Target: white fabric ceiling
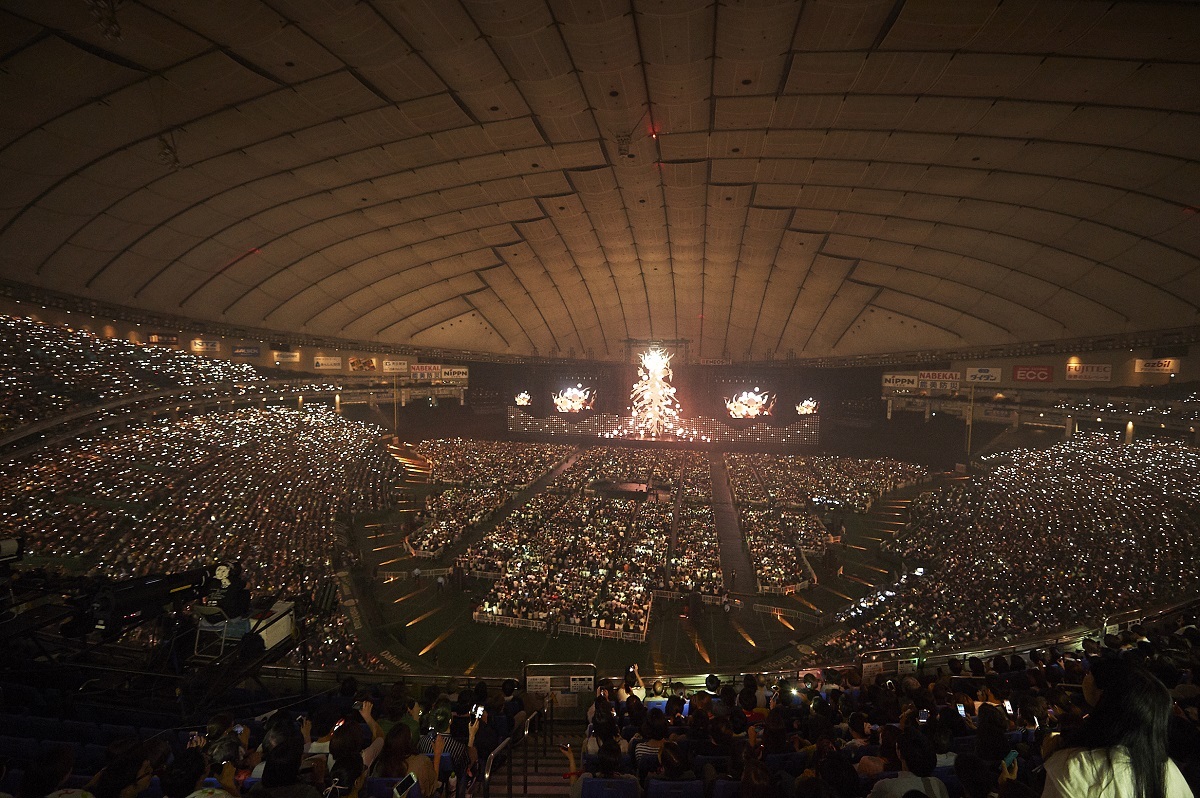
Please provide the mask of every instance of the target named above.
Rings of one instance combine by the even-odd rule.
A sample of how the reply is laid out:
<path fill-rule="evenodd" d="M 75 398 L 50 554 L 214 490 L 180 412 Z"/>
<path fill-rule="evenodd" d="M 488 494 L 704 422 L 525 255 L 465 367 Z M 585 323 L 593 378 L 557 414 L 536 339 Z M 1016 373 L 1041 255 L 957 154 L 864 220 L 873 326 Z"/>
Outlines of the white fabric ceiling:
<path fill-rule="evenodd" d="M 125 0 L 108 19 L 101 1 L 0 1 L 0 171 L 0 265 L 11 280 L 119 305 L 236 325 L 386 343 L 523 354 L 621 357 L 628 339 L 687 339 L 695 357 L 814 357 L 1047 340 L 1200 324 L 1200 6 L 1188 3 L 1022 0 L 814 0 Z"/>

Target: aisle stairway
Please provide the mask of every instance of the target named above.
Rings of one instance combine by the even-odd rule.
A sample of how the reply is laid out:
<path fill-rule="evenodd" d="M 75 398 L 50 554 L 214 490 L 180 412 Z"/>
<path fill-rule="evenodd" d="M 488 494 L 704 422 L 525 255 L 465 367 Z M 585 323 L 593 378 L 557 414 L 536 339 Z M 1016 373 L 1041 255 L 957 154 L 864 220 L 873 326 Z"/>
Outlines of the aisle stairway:
<path fill-rule="evenodd" d="M 741 533 L 737 512 L 733 502 L 728 472 L 721 452 L 709 452 L 712 483 L 712 503 L 718 538 L 721 565 L 726 587 L 732 592 L 752 592 L 755 583 L 754 571 Z M 736 584 L 730 585 L 730 576 L 734 571 L 738 572 Z"/>

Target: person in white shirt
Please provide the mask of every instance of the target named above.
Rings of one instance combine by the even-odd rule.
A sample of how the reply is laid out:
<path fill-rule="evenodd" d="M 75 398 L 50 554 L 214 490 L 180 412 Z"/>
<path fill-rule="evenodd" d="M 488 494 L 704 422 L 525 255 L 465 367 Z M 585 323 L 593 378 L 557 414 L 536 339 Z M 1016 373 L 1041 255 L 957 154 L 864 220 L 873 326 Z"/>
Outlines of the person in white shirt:
<path fill-rule="evenodd" d="M 1193 798 L 1193 794 L 1178 768 L 1167 755 L 1167 730 L 1172 710 L 1172 699 L 1165 686 L 1152 674 L 1140 666 L 1121 659 L 1093 659 L 1083 682 L 1084 699 L 1094 708 L 1080 727 L 1067 735 L 1051 735 L 1043 745 L 1046 777 L 1042 798 L 1072 798 L 1083 795 L 1093 798 Z"/>

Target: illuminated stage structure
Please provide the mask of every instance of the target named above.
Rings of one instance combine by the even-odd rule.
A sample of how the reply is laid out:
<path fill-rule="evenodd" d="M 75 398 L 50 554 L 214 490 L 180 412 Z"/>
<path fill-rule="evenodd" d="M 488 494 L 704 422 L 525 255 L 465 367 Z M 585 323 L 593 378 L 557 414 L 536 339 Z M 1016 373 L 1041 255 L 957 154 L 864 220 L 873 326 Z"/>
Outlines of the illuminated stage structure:
<path fill-rule="evenodd" d="M 771 448 L 816 447 L 819 443 L 820 420 L 813 401 L 812 411 L 802 414 L 791 424 L 783 424 L 771 418 L 777 396 L 760 390 L 744 391 L 725 402 L 730 414 L 720 418 L 701 415 L 684 418 L 673 384 L 672 355 L 657 345 L 640 354 L 637 380 L 630 391 L 631 413 L 626 416 L 603 412 L 592 412 L 596 392 L 580 383 L 553 396 L 556 412 L 544 417 L 527 406 L 510 406 L 507 410 L 507 425 L 510 433 L 536 439 L 571 438 L 582 441 L 593 437 L 639 444 L 657 443 L 709 448 L 730 444 Z"/>
<path fill-rule="evenodd" d="M 633 387 L 631 394 L 633 417 L 633 428 L 640 437 L 657 438 L 676 435 L 680 407 L 675 398 L 675 389 L 670 382 L 674 375 L 670 367 L 671 356 L 661 349 L 653 348 L 643 353 L 640 358 L 639 380 Z"/>
<path fill-rule="evenodd" d="M 506 425 L 510 433 L 535 439 L 569 438 L 582 440 L 598 438 L 665 443 L 676 442 L 695 447 L 705 448 L 723 444 L 743 444 L 756 446 L 777 447 L 817 446 L 819 442 L 820 416 L 814 414 L 801 417 L 791 424 L 780 426 L 764 421 L 732 426 L 729 419 L 701 416 L 679 419 L 674 434 L 656 438 L 640 437 L 631 418 L 608 413 L 599 413 L 574 421 L 558 414 L 543 418 L 527 413 L 524 408 L 509 406 Z"/>

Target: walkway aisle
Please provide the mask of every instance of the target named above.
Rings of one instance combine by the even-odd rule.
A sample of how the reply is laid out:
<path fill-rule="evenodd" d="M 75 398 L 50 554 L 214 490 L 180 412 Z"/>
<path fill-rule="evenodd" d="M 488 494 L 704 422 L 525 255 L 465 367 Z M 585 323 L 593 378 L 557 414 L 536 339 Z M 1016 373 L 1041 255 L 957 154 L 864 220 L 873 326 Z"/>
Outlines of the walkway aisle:
<path fill-rule="evenodd" d="M 753 593 L 755 589 L 754 571 L 740 531 L 740 526 L 732 495 L 728 474 L 722 454 L 714 451 L 709 453 L 712 486 L 714 518 L 718 536 L 721 564 L 726 587 L 732 592 Z M 730 576 L 735 570 L 737 574 L 737 582 L 734 586 L 730 584 Z"/>
<path fill-rule="evenodd" d="M 684 488 L 683 481 L 683 460 L 681 456 L 680 463 L 675 476 L 675 490 L 673 500 L 673 509 L 667 560 L 668 565 L 675 557 L 681 507 L 682 509 Z"/>

